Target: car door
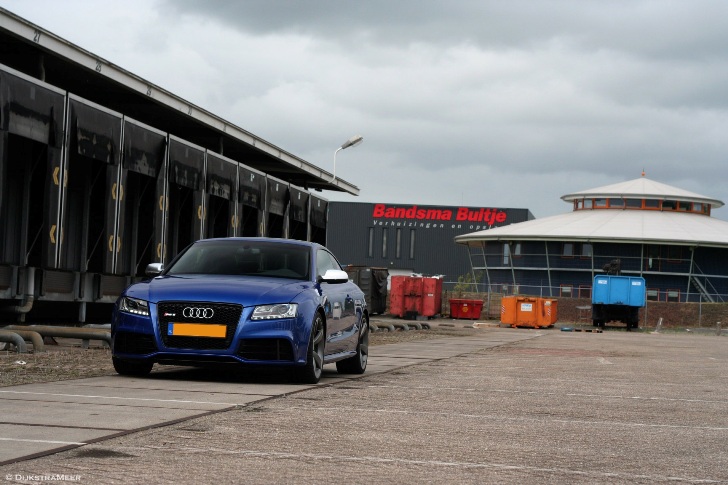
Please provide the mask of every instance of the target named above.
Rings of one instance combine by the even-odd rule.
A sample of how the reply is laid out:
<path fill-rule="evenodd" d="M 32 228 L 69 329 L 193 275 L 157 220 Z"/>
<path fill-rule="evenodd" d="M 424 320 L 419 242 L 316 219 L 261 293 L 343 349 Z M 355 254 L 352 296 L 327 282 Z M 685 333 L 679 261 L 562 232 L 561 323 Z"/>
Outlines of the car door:
<path fill-rule="evenodd" d="M 349 283 L 333 283 L 321 282 L 320 286 L 325 299 L 324 305 L 327 324 L 327 332 L 326 355 L 344 351 L 347 347 L 347 339 L 350 335 L 353 324 L 353 305 L 350 293 Z M 330 269 L 341 270 L 340 266 L 331 253 L 324 249 L 318 249 L 317 254 L 317 276 L 322 276 Z"/>

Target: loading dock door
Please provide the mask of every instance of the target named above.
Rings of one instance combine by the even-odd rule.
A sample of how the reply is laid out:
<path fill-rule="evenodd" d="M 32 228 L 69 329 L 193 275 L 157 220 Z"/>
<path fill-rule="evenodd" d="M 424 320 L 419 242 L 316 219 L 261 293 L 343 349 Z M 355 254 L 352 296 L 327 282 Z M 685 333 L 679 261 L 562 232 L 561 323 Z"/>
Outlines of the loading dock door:
<path fill-rule="evenodd" d="M 62 136 L 65 101 L 65 92 L 40 82 L 4 66 L 0 66 L 0 194 L 0 264 L 49 268 L 57 268 L 57 249 L 60 238 L 59 222 L 61 185 L 63 181 L 62 162 Z"/>
<path fill-rule="evenodd" d="M 267 179 L 267 194 L 266 203 L 267 213 L 266 234 L 268 237 L 287 238 L 287 226 L 286 213 L 289 203 L 289 187 L 287 183 L 269 176 Z"/>
<path fill-rule="evenodd" d="M 116 237 L 117 248 L 115 274 L 142 278 L 146 267 L 150 262 L 164 262 L 165 250 L 163 236 L 163 226 L 165 218 L 166 202 L 165 186 L 166 134 L 130 119 L 125 118 L 122 167 L 119 185 L 114 193 L 119 203 L 119 220 Z"/>
<path fill-rule="evenodd" d="M 118 182 L 121 156 L 121 142 L 122 120 L 121 114 L 115 113 L 94 104 L 69 95 L 69 143 L 65 170 L 67 178 L 63 193 L 62 230 L 64 235 L 61 246 L 61 269 L 110 275 L 113 270 L 116 201 L 113 193 Z"/>
<path fill-rule="evenodd" d="M 205 218 L 204 223 L 206 237 L 227 237 L 235 235 L 237 224 L 236 206 L 238 177 L 238 164 L 234 161 L 208 151 L 207 155 L 206 176 Z"/>
<path fill-rule="evenodd" d="M 326 245 L 326 238 L 327 216 L 328 201 L 311 194 L 310 209 L 310 226 L 311 230 L 310 241 L 318 243 L 322 245 Z"/>
<path fill-rule="evenodd" d="M 288 238 L 293 239 L 307 241 L 309 236 L 309 223 L 308 225 L 309 213 L 308 209 L 309 201 L 309 193 L 291 186 L 290 189 L 290 195 L 291 201 L 290 205 L 289 230 Z"/>
<path fill-rule="evenodd" d="M 169 256 L 173 257 L 188 245 L 197 240 L 202 238 L 205 206 L 203 206 L 204 180 L 204 170 L 205 151 L 200 147 L 195 146 L 175 137 L 169 136 L 169 175 L 168 198 L 169 204 L 166 235 Z"/>
<path fill-rule="evenodd" d="M 263 221 L 264 221 L 265 208 L 264 203 L 266 195 L 267 184 L 265 175 L 248 167 L 240 166 L 239 171 L 239 194 L 238 217 L 239 223 L 236 235 L 246 237 L 264 236 L 265 232 Z"/>

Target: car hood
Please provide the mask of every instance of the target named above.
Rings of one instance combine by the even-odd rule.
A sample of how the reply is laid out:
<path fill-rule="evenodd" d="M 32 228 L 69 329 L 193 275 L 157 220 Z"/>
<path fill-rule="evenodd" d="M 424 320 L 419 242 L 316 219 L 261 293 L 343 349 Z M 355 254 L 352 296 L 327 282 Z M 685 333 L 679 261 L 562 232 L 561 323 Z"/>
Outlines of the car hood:
<path fill-rule="evenodd" d="M 235 276 L 204 275 L 182 275 L 178 276 L 159 276 L 147 281 L 132 285 L 126 290 L 126 295 L 156 303 L 163 301 L 200 301 L 236 303 L 246 306 L 273 303 L 284 303 L 293 301 L 295 297 L 303 291 L 313 287 L 313 283 L 304 281 L 275 278 Z"/>

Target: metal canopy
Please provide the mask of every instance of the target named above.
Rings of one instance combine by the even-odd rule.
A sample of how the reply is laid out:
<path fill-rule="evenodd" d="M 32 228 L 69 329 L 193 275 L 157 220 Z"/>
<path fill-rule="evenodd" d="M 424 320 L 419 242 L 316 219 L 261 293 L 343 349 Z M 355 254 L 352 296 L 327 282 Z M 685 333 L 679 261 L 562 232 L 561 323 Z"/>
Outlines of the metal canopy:
<path fill-rule="evenodd" d="M 173 94 L 31 23 L 0 7 L 0 63 L 89 100 L 171 134 L 305 189 L 332 190 L 358 195 L 358 187 L 338 178 L 331 183 L 332 174 Z"/>

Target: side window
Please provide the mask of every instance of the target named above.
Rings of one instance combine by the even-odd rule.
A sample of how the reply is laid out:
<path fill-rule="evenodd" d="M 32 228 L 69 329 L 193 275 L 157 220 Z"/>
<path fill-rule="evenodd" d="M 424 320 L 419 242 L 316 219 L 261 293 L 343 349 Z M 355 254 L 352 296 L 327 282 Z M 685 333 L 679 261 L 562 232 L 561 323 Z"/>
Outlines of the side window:
<path fill-rule="evenodd" d="M 332 269 L 341 270 L 340 266 L 336 260 L 328 251 L 320 249 L 317 255 L 317 276 L 323 276 L 327 270 Z"/>

